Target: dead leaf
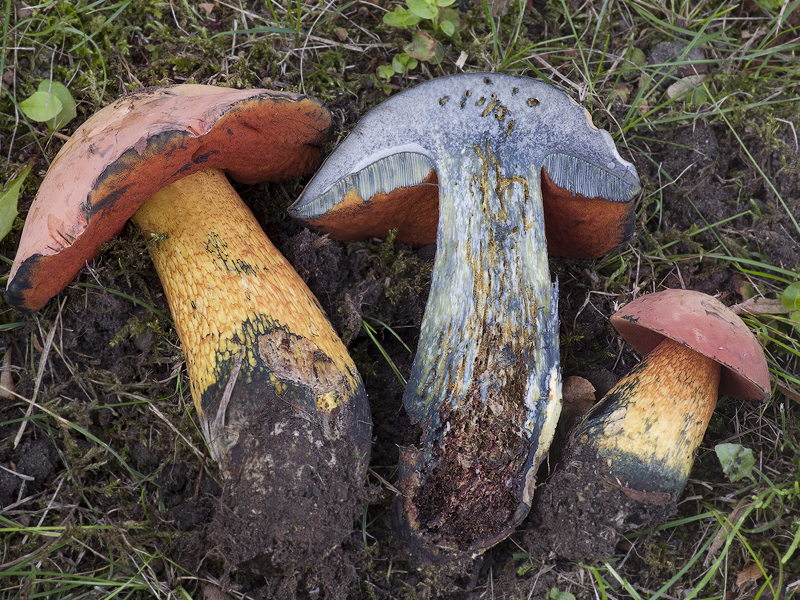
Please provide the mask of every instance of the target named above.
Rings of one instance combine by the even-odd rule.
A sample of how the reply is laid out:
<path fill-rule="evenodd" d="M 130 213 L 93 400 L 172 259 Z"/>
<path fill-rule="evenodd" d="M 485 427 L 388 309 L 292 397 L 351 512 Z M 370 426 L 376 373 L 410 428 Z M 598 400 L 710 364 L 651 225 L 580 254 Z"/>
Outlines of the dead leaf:
<path fill-rule="evenodd" d="M 758 564 L 753 562 L 749 562 L 745 566 L 738 574 L 736 580 L 736 585 L 741 588 L 748 586 L 756 581 L 764 575 Z"/>
<path fill-rule="evenodd" d="M 627 84 L 623 83 L 618 83 L 615 87 L 614 91 L 612 93 L 612 97 L 614 96 L 618 97 L 623 104 L 627 103 L 630 97 L 631 91 L 631 86 Z"/>
<path fill-rule="evenodd" d="M 776 315 L 791 312 L 784 307 L 779 299 L 770 299 L 754 297 L 730 307 L 733 312 L 737 314 L 745 314 L 758 315 L 769 314 Z"/>
<path fill-rule="evenodd" d="M 596 403 L 595 388 L 589 381 L 581 377 L 575 376 L 570 376 L 565 379 L 562 386 L 563 408 L 563 412 L 576 414 L 582 416 Z"/>
<path fill-rule="evenodd" d="M 700 75 L 691 75 L 683 78 L 673 83 L 667 90 L 668 97 L 672 99 L 682 94 L 699 88 L 706 77 L 705 73 Z"/>
<path fill-rule="evenodd" d="M 8 399 L 14 399 L 14 386 L 11 371 L 11 346 L 6 351 L 3 363 L 2 372 L 0 372 L 0 397 Z"/>
<path fill-rule="evenodd" d="M 334 31 L 339 40 L 339 41 L 344 42 L 348 39 L 349 35 L 349 34 L 346 29 L 345 29 L 341 27 L 336 27 Z"/>
<path fill-rule="evenodd" d="M 231 600 L 231 597 L 225 593 L 217 587 L 211 584 L 207 584 L 203 586 L 204 596 L 205 600 Z"/>
<path fill-rule="evenodd" d="M 206 15 L 210 15 L 212 12 L 221 10 L 218 4 L 214 3 L 199 3 L 198 6 L 201 12 L 205 13 Z"/>
<path fill-rule="evenodd" d="M 777 390 L 783 394 L 787 399 L 790 399 L 799 404 L 800 404 L 800 392 L 778 381 L 776 385 Z"/>
<path fill-rule="evenodd" d="M 490 9 L 492 17 L 496 17 L 500 14 L 505 15 L 507 12 L 507 5 L 510 0 L 489 0 Z"/>

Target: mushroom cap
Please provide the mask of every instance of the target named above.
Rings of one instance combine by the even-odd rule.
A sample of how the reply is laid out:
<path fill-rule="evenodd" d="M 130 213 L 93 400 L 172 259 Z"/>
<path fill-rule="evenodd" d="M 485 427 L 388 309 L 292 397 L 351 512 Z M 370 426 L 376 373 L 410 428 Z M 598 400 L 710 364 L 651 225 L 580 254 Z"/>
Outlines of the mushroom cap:
<path fill-rule="evenodd" d="M 611 322 L 625 340 L 640 354 L 649 354 L 665 337 L 674 340 L 722 364 L 720 392 L 739 399 L 760 400 L 770 396 L 770 384 L 767 363 L 761 346 L 741 318 L 714 297 L 691 290 L 670 289 L 637 298 L 611 316 Z"/>
<path fill-rule="evenodd" d="M 438 220 L 438 192 L 436 175 L 446 162 L 455 162 L 461 153 L 488 140 L 496 140 L 516 162 L 505 166 L 510 171 L 546 171 L 549 180 L 544 204 L 546 228 L 553 226 L 553 235 L 548 234 L 548 249 L 555 255 L 579 257 L 598 256 L 624 243 L 633 234 L 633 197 L 641 190 L 635 167 L 620 156 L 609 133 L 594 126 L 587 112 L 557 86 L 529 78 L 485 73 L 457 74 L 429 81 L 391 97 L 369 112 L 329 157 L 288 212 L 295 217 L 337 239 L 351 240 L 386 234 L 389 229 L 398 228 L 397 240 L 419 245 L 435 242 Z M 558 219 L 565 198 L 573 203 L 568 215 Z M 581 241 L 587 234 L 595 238 L 584 248 Z M 557 234 L 554 229 L 566 229 L 564 234 Z"/>
<path fill-rule="evenodd" d="M 321 149 L 331 130 L 331 116 L 322 102 L 295 94 L 254 89 L 240 90 L 200 85 L 179 85 L 143 89 L 132 93 L 103 108 L 80 126 L 54 159 L 30 209 L 9 278 L 6 299 L 14 307 L 35 311 L 66 286 L 98 252 L 101 245 L 119 232 L 141 203 L 160 189 L 194 172 L 210 167 L 224 169 L 233 179 L 250 184 L 305 174 L 318 165 Z"/>

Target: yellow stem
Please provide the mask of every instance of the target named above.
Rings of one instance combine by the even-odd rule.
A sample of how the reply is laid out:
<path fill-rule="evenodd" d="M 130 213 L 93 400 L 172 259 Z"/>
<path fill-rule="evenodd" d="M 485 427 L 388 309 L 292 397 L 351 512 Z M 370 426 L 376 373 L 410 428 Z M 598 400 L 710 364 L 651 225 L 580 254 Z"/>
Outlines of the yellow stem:
<path fill-rule="evenodd" d="M 208 169 L 187 177 L 159 191 L 142 205 L 132 219 L 144 230 L 159 236 L 150 251 L 162 282 L 185 354 L 194 402 L 204 424 L 215 421 L 215 415 L 204 412 L 224 410 L 220 401 L 238 356 L 243 357 L 237 387 L 246 385 L 252 380 L 266 382 L 270 395 L 282 398 L 293 385 L 312 391 L 313 401 L 299 402 L 301 410 L 325 414 L 350 401 L 350 393 L 363 388 L 352 360 L 310 291 L 282 255 L 274 248 L 251 213 L 220 170 Z"/>
<path fill-rule="evenodd" d="M 575 433 L 575 440 L 580 444 L 595 448 L 599 456 L 605 459 L 611 473 L 623 482 L 640 479 L 639 473 L 646 471 L 683 487 L 694 460 L 694 454 L 703 437 L 716 404 L 720 374 L 720 364 L 675 341 L 666 339 L 649 354 L 590 411 Z M 655 479 L 652 486 L 663 487 Z"/>

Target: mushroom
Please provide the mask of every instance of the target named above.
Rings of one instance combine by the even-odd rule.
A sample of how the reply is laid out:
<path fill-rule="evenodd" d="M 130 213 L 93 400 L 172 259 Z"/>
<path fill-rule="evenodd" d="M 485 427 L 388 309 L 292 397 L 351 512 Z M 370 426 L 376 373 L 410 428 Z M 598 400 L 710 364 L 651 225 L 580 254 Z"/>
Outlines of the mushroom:
<path fill-rule="evenodd" d="M 315 166 L 330 131 L 330 114 L 321 102 L 294 94 L 190 85 L 144 89 L 121 99 L 97 113 L 80 127 L 54 160 L 31 208 L 8 285 L 7 298 L 14 307 L 36 310 L 61 289 L 131 215 L 140 228 L 153 235 L 151 253 L 164 288 L 185 354 L 193 399 L 211 455 L 219 462 L 225 481 L 224 501 L 238 518 L 219 515 L 218 540 L 229 561 L 261 574 L 307 567 L 312 558 L 328 554 L 348 533 L 360 503 L 344 503 L 344 497 L 361 499 L 371 440 L 371 419 L 363 385 L 352 360 L 310 290 L 270 242 L 220 169 L 225 168 L 237 180 L 249 183 L 301 175 Z M 296 552 L 286 552 L 294 536 L 298 537 Z"/>
<path fill-rule="evenodd" d="M 696 291 L 668 290 L 635 299 L 610 318 L 618 333 L 645 357 L 604 396 L 584 417 L 572 434 L 564 456 L 565 468 L 555 474 L 544 488 L 537 513 L 544 522 L 556 552 L 568 558 L 610 557 L 619 536 L 629 529 L 658 524 L 676 511 L 675 504 L 686 485 L 696 450 L 703 438 L 720 393 L 739 399 L 760 400 L 769 397 L 769 375 L 762 347 L 741 319 L 715 298 Z"/>
<path fill-rule="evenodd" d="M 594 127 L 587 112 L 560 89 L 532 79 L 491 74 L 468 74 L 435 79 L 392 97 L 370 112 L 335 150 L 288 211 L 311 227 L 343 240 L 383 235 L 397 228 L 397 240 L 418 245 L 437 242 L 430 294 L 403 405 L 423 432 L 417 446 L 402 448 L 399 506 L 395 525 L 413 553 L 426 558 L 480 552 L 506 537 L 529 511 L 537 467 L 549 447 L 561 407 L 556 286 L 551 283 L 546 249 L 570 256 L 596 256 L 622 245 L 633 232 L 633 198 L 640 190 L 634 166 L 620 157 L 609 134 Z"/>

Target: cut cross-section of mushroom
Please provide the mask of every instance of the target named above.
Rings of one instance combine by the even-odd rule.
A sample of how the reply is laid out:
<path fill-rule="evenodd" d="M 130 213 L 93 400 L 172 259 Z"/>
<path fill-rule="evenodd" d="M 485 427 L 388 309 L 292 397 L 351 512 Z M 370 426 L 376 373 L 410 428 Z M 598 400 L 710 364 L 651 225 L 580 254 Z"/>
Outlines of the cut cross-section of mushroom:
<path fill-rule="evenodd" d="M 596 256 L 620 246 L 632 233 L 633 197 L 640 191 L 635 167 L 620 157 L 609 134 L 594 127 L 586 111 L 559 89 L 531 79 L 489 74 L 470 74 L 433 80 L 389 99 L 368 114 L 330 156 L 289 213 L 337 239 L 358 239 L 397 230 L 397 239 L 414 244 L 437 243 L 430 295 L 403 404 L 423 430 L 419 444 L 402 450 L 398 528 L 419 556 L 432 556 L 442 551 L 478 553 L 507 536 L 527 514 L 534 488 L 536 470 L 549 446 L 560 411 L 560 381 L 557 328 L 557 291 L 550 281 L 547 252 L 551 210 L 556 212 L 552 245 L 559 255 Z"/>
<path fill-rule="evenodd" d="M 658 525 L 676 510 L 675 504 L 686 484 L 697 451 L 717 403 L 718 392 L 737 398 L 759 400 L 769 396 L 769 373 L 761 346 L 741 319 L 715 298 L 695 291 L 668 290 L 638 298 L 610 317 L 621 336 L 645 357 L 588 412 L 572 434 L 563 456 L 563 468 L 555 473 L 543 491 L 536 517 L 543 525 L 532 536 L 550 539 L 549 544 L 560 555 L 571 558 L 608 558 L 613 552 L 618 537 L 629 529 Z"/>
<path fill-rule="evenodd" d="M 211 455 L 218 461 L 226 484 L 213 535 L 228 563 L 261 575 L 292 574 L 318 567 L 319 556 L 336 562 L 334 550 L 348 534 L 363 499 L 363 484 L 371 445 L 371 420 L 364 387 L 351 359 L 310 290 L 270 242 L 219 167 L 245 182 L 275 180 L 306 173 L 318 163 L 321 145 L 330 133 L 330 114 L 322 103 L 302 96 L 257 90 L 230 90 L 199 85 L 148 89 L 119 100 L 87 121 L 57 156 L 40 189 L 29 214 L 7 292 L 9 303 L 24 309 L 36 309 L 61 290 L 105 241 L 121 229 L 129 216 L 155 238 L 151 250 L 186 357 L 192 395 Z"/>

